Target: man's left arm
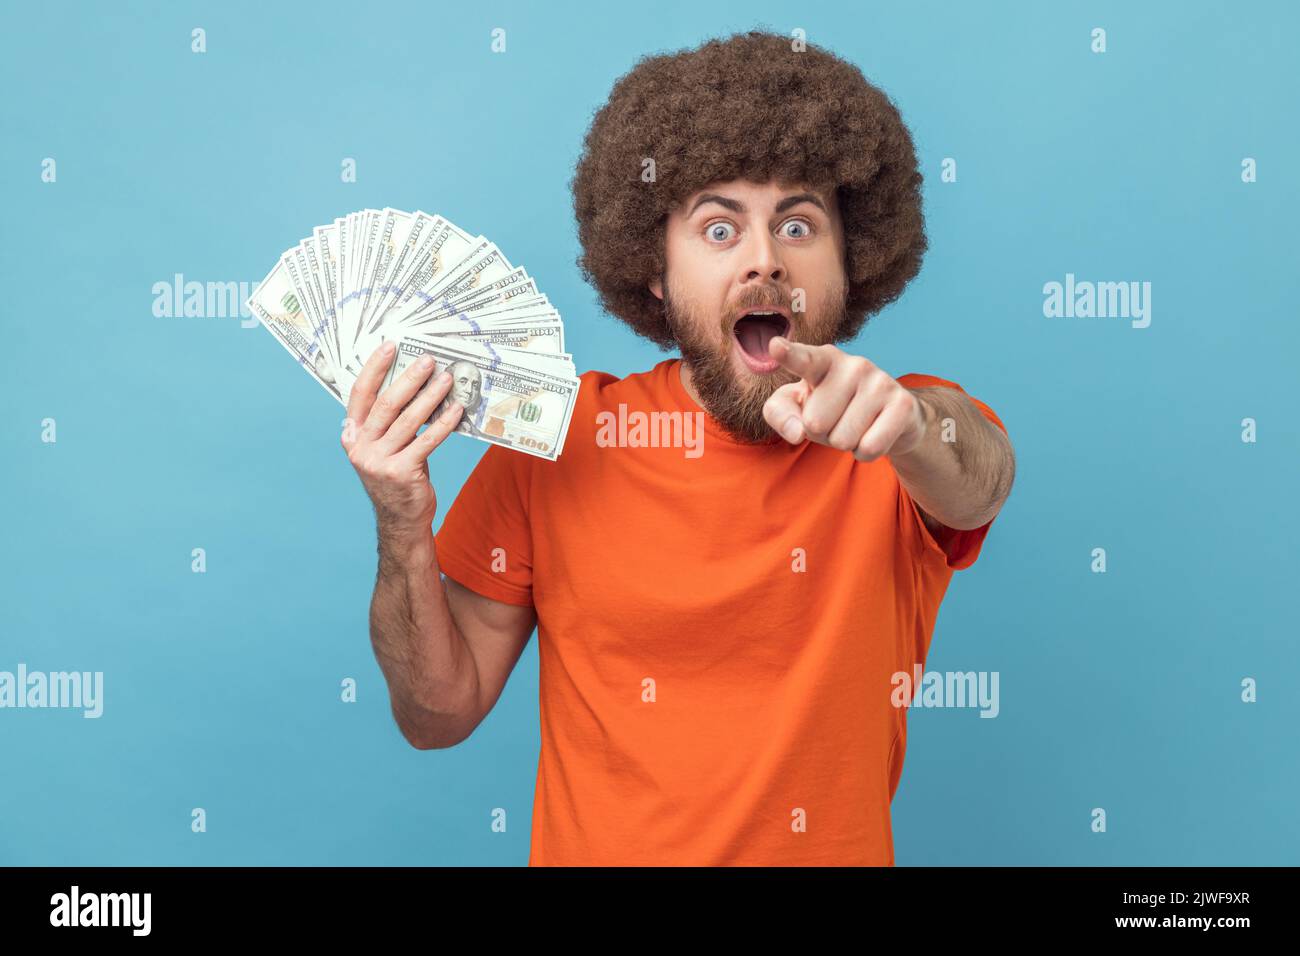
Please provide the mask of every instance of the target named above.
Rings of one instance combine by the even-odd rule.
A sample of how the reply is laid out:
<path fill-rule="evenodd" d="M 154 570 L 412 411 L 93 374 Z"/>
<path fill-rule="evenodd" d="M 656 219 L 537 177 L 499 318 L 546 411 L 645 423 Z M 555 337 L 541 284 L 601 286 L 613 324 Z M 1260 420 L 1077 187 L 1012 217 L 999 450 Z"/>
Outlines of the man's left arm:
<path fill-rule="evenodd" d="M 776 389 L 764 407 L 764 417 L 788 442 L 797 443 L 807 439 L 851 452 L 857 460 L 868 461 L 887 455 L 904 488 L 917 504 L 934 534 L 940 531 L 932 522 L 957 530 L 977 529 L 994 518 L 1010 493 L 1015 471 L 1014 451 L 1006 434 L 983 414 L 963 392 L 944 386 L 908 389 L 863 357 L 850 355 L 830 344 L 814 346 L 775 336 L 769 344 L 769 354 L 801 379 Z"/>
<path fill-rule="evenodd" d="M 1014 451 L 1007 435 L 981 412 L 966 394 L 953 388 L 939 387 L 905 388 L 921 406 L 920 436 L 909 450 L 889 453 L 889 458 L 902 485 L 926 516 L 951 529 L 966 530 L 982 527 L 996 516 L 1010 493 L 1015 473 Z"/>

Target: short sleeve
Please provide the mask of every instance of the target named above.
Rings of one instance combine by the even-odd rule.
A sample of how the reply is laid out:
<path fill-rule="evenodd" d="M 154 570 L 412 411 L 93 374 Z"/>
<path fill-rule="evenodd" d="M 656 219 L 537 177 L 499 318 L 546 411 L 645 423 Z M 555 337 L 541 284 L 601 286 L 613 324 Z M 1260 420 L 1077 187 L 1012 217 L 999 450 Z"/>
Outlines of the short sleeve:
<path fill-rule="evenodd" d="M 974 529 L 948 529 L 941 542 L 936 539 L 924 522 L 919 507 L 900 482 L 896 482 L 898 494 L 898 515 L 900 527 L 923 555 L 943 561 L 950 570 L 962 570 L 974 564 L 996 516 L 984 525 Z M 1006 434 L 1007 430 L 1000 418 L 987 404 L 965 392 L 958 384 L 933 376 L 913 373 L 899 377 L 898 382 L 908 388 L 945 387 L 956 389 L 966 395 L 984 416 Z"/>
<path fill-rule="evenodd" d="M 441 571 L 464 586 L 488 598 L 519 606 L 532 606 L 532 538 L 528 512 L 529 494 L 534 457 L 493 443 L 480 459 L 451 505 L 435 538 L 435 551 Z"/>

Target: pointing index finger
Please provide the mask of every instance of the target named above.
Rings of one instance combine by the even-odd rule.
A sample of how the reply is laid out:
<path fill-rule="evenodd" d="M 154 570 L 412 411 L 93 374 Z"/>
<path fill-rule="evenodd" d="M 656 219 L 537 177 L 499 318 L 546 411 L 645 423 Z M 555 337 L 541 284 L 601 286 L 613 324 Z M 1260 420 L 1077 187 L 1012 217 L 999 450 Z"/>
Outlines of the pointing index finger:
<path fill-rule="evenodd" d="M 829 349 L 815 348 L 805 343 L 791 341 L 782 336 L 776 336 L 769 341 L 768 348 L 769 355 L 783 367 L 798 375 L 812 386 L 818 385 L 830 371 L 833 354 Z"/>

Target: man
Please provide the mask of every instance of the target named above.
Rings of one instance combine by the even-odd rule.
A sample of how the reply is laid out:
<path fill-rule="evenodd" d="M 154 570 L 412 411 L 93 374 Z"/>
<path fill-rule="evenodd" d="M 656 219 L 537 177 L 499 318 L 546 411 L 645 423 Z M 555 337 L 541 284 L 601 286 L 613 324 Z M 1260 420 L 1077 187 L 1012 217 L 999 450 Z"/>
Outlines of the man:
<path fill-rule="evenodd" d="M 899 781 L 906 743 L 906 710 L 893 705 L 894 675 L 923 666 L 936 615 L 953 570 L 971 565 L 1014 480 L 1012 449 L 996 414 L 949 381 L 921 374 L 895 380 L 868 360 L 837 348 L 917 274 L 925 245 L 916 160 L 910 138 L 891 102 L 853 67 L 825 52 L 758 32 L 638 62 L 593 121 L 573 183 L 584 271 L 609 312 L 649 339 L 683 354 L 623 379 L 596 370 L 584 373 L 564 452 L 555 463 L 490 446 L 432 536 L 436 504 L 425 459 L 457 423 L 458 405 L 415 434 L 450 386 L 417 366 L 375 398 L 392 353 L 372 356 L 354 390 L 343 444 L 376 506 L 380 567 L 371 611 L 372 639 L 401 732 L 416 748 L 448 748 L 468 737 L 495 703 L 534 626 L 538 624 L 542 745 L 532 826 L 531 865 L 893 865 L 889 804 Z M 596 441 L 597 421 L 638 416 L 664 424 L 697 415 L 705 433 L 697 455 L 666 441 Z"/>

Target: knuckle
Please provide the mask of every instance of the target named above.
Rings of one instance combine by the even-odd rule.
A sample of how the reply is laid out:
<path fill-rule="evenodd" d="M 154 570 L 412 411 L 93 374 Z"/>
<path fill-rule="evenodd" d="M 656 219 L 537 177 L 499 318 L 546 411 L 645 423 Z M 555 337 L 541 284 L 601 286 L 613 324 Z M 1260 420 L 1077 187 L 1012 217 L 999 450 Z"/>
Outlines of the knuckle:
<path fill-rule="evenodd" d="M 856 454 L 864 461 L 871 461 L 880 456 L 881 450 L 878 443 L 874 441 L 863 441 L 858 445 Z"/>
<path fill-rule="evenodd" d="M 402 410 L 396 417 L 390 429 L 390 433 L 395 435 L 403 432 L 411 426 L 411 420 L 415 415 L 414 402 Z"/>

